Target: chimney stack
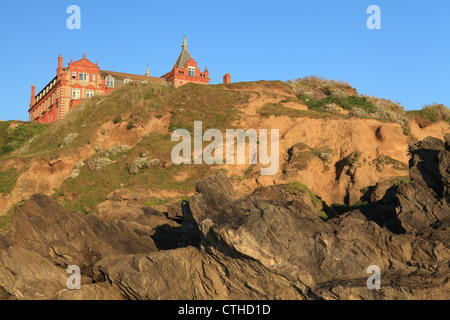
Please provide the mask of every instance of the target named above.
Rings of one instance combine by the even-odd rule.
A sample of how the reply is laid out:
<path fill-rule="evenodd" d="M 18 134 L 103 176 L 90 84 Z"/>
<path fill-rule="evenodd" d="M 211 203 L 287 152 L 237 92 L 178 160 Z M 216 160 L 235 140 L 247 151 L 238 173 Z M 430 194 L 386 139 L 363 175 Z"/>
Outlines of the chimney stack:
<path fill-rule="evenodd" d="M 62 72 L 63 66 L 63 58 L 61 54 L 60 54 L 58 58 L 58 64 L 57 75 L 57 79 L 60 80 Z"/>
<path fill-rule="evenodd" d="M 32 107 L 35 103 L 35 84 L 33 84 L 31 91 L 31 98 L 30 107 Z"/>
<path fill-rule="evenodd" d="M 229 73 L 228 73 L 224 75 L 223 78 L 223 84 L 230 84 L 231 82 L 231 77 Z"/>

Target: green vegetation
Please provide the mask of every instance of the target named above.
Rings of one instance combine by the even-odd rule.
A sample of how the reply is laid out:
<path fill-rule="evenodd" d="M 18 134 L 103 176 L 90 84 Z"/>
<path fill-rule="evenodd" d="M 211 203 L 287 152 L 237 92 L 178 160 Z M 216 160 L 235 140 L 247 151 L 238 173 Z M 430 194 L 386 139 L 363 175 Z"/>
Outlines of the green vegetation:
<path fill-rule="evenodd" d="M 321 202 L 313 192 L 307 186 L 300 182 L 296 181 L 293 182 L 285 185 L 283 187 L 286 191 L 290 193 L 294 193 L 296 189 L 297 190 L 302 190 L 307 191 L 311 198 L 311 200 L 314 206 L 316 206 Z"/>
<path fill-rule="evenodd" d="M 5 232 L 9 230 L 9 227 L 12 219 L 17 209 L 21 207 L 26 202 L 22 201 L 13 205 L 8 211 L 6 215 L 0 216 L 0 232 Z"/>
<path fill-rule="evenodd" d="M 282 116 L 286 116 L 294 118 L 299 117 L 322 118 L 336 117 L 337 118 L 348 118 L 348 116 L 341 114 L 332 114 L 324 112 L 317 112 L 309 110 L 302 110 L 294 109 L 287 107 L 281 105 L 281 104 L 268 103 L 261 107 L 258 111 L 259 114 L 264 117 L 274 116 L 278 117 Z"/>
<path fill-rule="evenodd" d="M 14 168 L 10 168 L 10 169 L 2 171 L 0 171 L 0 193 L 4 194 L 8 194 L 11 193 L 14 188 L 15 188 L 16 182 L 18 178 L 22 172 Z"/>
<path fill-rule="evenodd" d="M 86 166 L 77 169 L 77 174 L 70 179 L 66 179 L 60 188 L 54 192 L 53 197 L 70 209 L 88 213 L 97 205 L 105 200 L 108 194 L 118 188 L 137 188 L 174 190 L 182 193 L 194 190 L 195 182 L 217 171 L 217 166 L 201 165 L 172 165 L 170 157 L 172 148 L 179 142 L 171 142 L 171 131 L 180 128 L 193 130 L 194 120 L 203 120 L 203 132 L 210 128 L 216 128 L 222 131 L 233 128 L 232 122 L 242 116 L 237 107 L 248 100 L 249 95 L 243 92 L 228 90 L 223 90 L 223 86 L 189 84 L 178 88 L 159 83 L 132 83 L 114 90 L 111 94 L 95 96 L 81 103 L 63 119 L 53 125 L 31 124 L 21 124 L 18 129 L 11 130 L 8 123 L 0 123 L 0 154 L 14 150 L 26 143 L 34 136 L 41 135 L 30 144 L 19 157 L 24 162 L 37 158 L 48 160 L 73 154 L 76 150 L 94 142 L 99 133 L 108 136 L 110 126 L 104 124 L 124 122 L 135 127 L 143 125 L 156 118 L 162 121 L 168 118 L 168 133 L 151 133 L 143 137 L 134 148 L 115 156 L 100 157 L 109 159 L 106 166 L 96 166 L 94 162 L 86 161 Z M 128 164 L 136 160 L 143 152 L 147 153 L 149 161 L 159 159 L 158 165 L 143 168 L 136 174 L 129 174 Z M 19 172 L 12 170 L 1 171 L 1 190 L 7 193 L 13 188 Z M 277 82 L 281 86 L 288 87 L 281 82 Z M 68 137 L 75 137 L 69 141 Z"/>
<path fill-rule="evenodd" d="M 361 156 L 361 152 L 357 151 L 354 152 L 348 156 L 347 157 L 348 162 L 351 166 L 352 165 L 358 162 Z"/>
<path fill-rule="evenodd" d="M 50 126 L 45 124 L 37 123 L 29 123 L 15 122 L 10 121 L 6 122 L 0 122 L 0 157 L 7 155 L 23 146 L 27 142 L 32 138 L 40 134 L 46 130 Z M 16 129 L 9 127 L 14 126 L 14 122 L 18 125 Z"/>
<path fill-rule="evenodd" d="M 310 97 L 306 96 L 301 96 L 300 99 L 307 105 L 310 110 L 320 111 L 324 111 L 324 107 L 334 103 L 340 106 L 344 109 L 350 111 L 355 108 L 362 109 L 365 113 L 369 114 L 376 111 L 375 107 L 366 97 L 362 96 L 349 96 L 345 97 L 331 96 L 327 96 L 326 98 L 317 101 Z"/>
<path fill-rule="evenodd" d="M 415 120 L 419 127 L 423 128 L 428 126 L 438 121 L 445 121 L 450 122 L 450 109 L 444 105 L 435 103 L 435 104 L 425 106 L 420 110 L 406 111 L 408 118 Z"/>
<path fill-rule="evenodd" d="M 153 197 L 152 201 L 148 201 L 144 202 L 144 205 L 148 207 L 164 205 L 174 200 L 169 198 L 163 199 L 157 197 Z"/>
<path fill-rule="evenodd" d="M 409 178 L 395 178 L 397 179 L 393 179 L 392 182 L 395 186 L 399 186 L 401 184 L 410 184 L 414 181 Z"/>
<path fill-rule="evenodd" d="M 129 121 L 127 125 L 127 130 L 130 130 L 134 128 L 135 126 L 134 127 L 134 122 L 133 121 Z"/>

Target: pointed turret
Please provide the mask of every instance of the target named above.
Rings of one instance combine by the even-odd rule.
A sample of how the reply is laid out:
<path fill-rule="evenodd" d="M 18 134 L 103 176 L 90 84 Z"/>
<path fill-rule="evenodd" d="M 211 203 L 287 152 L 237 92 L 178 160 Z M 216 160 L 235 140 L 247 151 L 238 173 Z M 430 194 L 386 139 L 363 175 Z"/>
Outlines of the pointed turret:
<path fill-rule="evenodd" d="M 176 62 L 176 66 L 180 69 L 184 69 L 186 65 L 187 62 L 192 59 L 192 57 L 189 52 L 187 48 L 188 47 L 186 39 L 186 36 L 184 36 L 184 38 L 182 46 L 182 51 Z"/>

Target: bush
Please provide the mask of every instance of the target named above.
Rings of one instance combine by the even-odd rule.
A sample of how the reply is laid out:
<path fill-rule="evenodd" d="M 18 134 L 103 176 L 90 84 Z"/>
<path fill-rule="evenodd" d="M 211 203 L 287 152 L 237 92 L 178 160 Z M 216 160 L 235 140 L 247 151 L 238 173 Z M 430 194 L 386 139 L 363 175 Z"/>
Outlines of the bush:
<path fill-rule="evenodd" d="M 435 104 L 425 106 L 420 110 L 407 111 L 407 116 L 412 119 L 417 123 L 420 128 L 424 128 L 436 122 L 441 121 L 445 121 L 450 122 L 450 109 L 444 105 L 435 103 Z"/>
<path fill-rule="evenodd" d="M 60 148 L 64 147 L 74 141 L 75 139 L 78 135 L 77 133 L 71 133 L 65 137 L 62 142 L 59 146 Z"/>
<path fill-rule="evenodd" d="M 122 120 L 120 116 L 116 116 L 113 121 L 115 125 L 116 124 L 117 124 L 121 122 Z"/>
<path fill-rule="evenodd" d="M 134 122 L 132 121 L 130 121 L 127 126 L 127 130 L 132 130 L 130 129 L 134 128 Z"/>

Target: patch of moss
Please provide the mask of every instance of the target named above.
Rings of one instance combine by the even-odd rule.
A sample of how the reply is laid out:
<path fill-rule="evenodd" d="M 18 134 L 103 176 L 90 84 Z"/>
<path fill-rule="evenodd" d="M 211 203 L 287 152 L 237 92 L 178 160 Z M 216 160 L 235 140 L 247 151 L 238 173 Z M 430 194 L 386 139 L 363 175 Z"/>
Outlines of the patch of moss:
<path fill-rule="evenodd" d="M 17 179 L 18 179 L 22 172 L 14 168 L 13 168 L 8 169 L 3 171 L 0 171 L 0 193 L 5 194 L 10 194 L 14 188 L 15 188 Z"/>
<path fill-rule="evenodd" d="M 22 207 L 25 202 L 26 201 L 22 201 L 13 205 L 8 211 L 6 215 L 0 216 L 0 232 L 5 232 L 9 230 L 9 227 L 12 219 L 15 213 L 18 208 Z"/>
<path fill-rule="evenodd" d="M 311 198 L 311 200 L 314 206 L 316 206 L 321 202 L 313 192 L 304 184 L 298 181 L 294 181 L 294 182 L 284 185 L 284 188 L 287 192 L 292 193 L 296 190 L 302 190 L 307 191 Z"/>

